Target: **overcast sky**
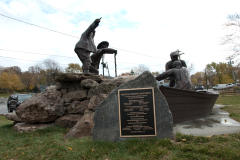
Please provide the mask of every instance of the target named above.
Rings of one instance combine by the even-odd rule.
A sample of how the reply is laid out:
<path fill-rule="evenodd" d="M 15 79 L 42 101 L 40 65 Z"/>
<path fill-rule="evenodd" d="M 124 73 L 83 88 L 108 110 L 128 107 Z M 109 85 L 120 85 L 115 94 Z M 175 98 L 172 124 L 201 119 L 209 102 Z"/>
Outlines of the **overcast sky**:
<path fill-rule="evenodd" d="M 226 47 L 221 44 L 222 39 L 226 33 L 224 24 L 227 22 L 227 15 L 240 12 L 240 0 L 169 0 L 165 1 L 155 0 L 76 0 L 0 0 L 0 66 L 6 67 L 16 65 L 22 68 L 23 71 L 27 70 L 29 66 L 35 65 L 45 59 L 52 59 L 59 63 L 64 69 L 68 63 L 81 63 L 74 51 L 74 47 L 81 35 L 90 24 L 97 18 L 102 17 L 101 23 L 96 30 L 95 41 L 96 45 L 101 41 L 105 40 L 110 42 L 110 47 L 118 50 L 117 61 L 118 73 L 129 72 L 132 68 L 142 64 L 146 66 L 152 71 L 163 71 L 165 64 L 170 58 L 169 54 L 177 49 L 182 50 L 185 54 L 180 57 L 186 61 L 188 66 L 193 65 L 193 69 L 192 73 L 199 71 L 203 71 L 206 64 L 213 62 L 226 62 L 226 57 L 230 55 L 231 51 Z M 114 73 L 114 55 L 108 55 L 106 59 L 112 76 Z M 14 18 L 59 32 L 69 34 L 67 35 L 53 32 L 17 21 L 9 18 Z"/>

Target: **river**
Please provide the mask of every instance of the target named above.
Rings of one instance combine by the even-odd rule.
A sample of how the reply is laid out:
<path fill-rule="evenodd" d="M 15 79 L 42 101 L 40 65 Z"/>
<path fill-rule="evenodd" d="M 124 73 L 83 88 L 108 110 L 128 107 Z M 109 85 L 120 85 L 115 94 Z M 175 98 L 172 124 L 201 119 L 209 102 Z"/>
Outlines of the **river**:
<path fill-rule="evenodd" d="M 1 97 L 0 98 L 0 114 L 4 114 L 8 113 L 7 106 L 7 98 Z"/>

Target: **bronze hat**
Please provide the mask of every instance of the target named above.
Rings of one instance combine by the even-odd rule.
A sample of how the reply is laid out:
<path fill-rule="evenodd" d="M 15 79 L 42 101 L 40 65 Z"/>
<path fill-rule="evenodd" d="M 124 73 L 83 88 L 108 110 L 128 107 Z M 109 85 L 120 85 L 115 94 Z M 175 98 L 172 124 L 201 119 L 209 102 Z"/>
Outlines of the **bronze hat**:
<path fill-rule="evenodd" d="M 100 49 L 104 47 L 105 48 L 107 48 L 109 46 L 109 42 L 105 41 L 100 42 L 97 46 L 97 49 Z"/>

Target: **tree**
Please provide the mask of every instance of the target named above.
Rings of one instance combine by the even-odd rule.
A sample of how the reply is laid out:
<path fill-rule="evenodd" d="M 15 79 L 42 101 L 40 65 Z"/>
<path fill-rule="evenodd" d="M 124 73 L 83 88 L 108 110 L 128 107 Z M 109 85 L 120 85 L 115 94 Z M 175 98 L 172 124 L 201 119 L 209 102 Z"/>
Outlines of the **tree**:
<path fill-rule="evenodd" d="M 25 87 L 25 90 L 30 91 L 37 87 L 38 85 L 39 87 L 39 81 L 37 79 L 38 75 L 36 74 L 34 74 L 28 71 L 24 72 L 23 72 L 21 76 L 22 81 Z"/>
<path fill-rule="evenodd" d="M 239 55 L 240 53 L 240 14 L 233 14 L 228 16 L 228 22 L 225 24 L 227 33 L 224 38 L 223 43 L 224 44 L 229 46 L 233 52 L 233 55 Z"/>
<path fill-rule="evenodd" d="M 145 71 L 149 71 L 149 68 L 144 65 L 145 64 L 142 64 L 138 65 L 138 66 L 133 68 L 132 70 L 135 75 L 139 75 Z"/>
<path fill-rule="evenodd" d="M 207 79 L 212 85 L 226 83 L 230 83 L 234 82 L 233 78 L 232 77 L 232 72 L 231 65 L 230 65 L 226 63 L 221 62 L 217 64 L 218 63 L 213 62 L 212 63 L 207 65 L 205 71 L 206 76 Z"/>
<path fill-rule="evenodd" d="M 30 66 L 28 69 L 29 72 L 33 74 L 36 74 L 42 72 L 40 71 L 44 69 L 38 64 L 34 65 L 36 66 Z"/>
<path fill-rule="evenodd" d="M 153 77 L 154 76 L 158 76 L 160 74 L 157 70 L 156 72 L 152 72 Z"/>
<path fill-rule="evenodd" d="M 4 70 L 4 72 L 13 73 L 20 75 L 21 73 L 21 68 L 17 66 L 14 66 L 10 67 L 4 68 L 3 72 Z"/>
<path fill-rule="evenodd" d="M 72 63 L 68 64 L 68 67 L 64 70 L 68 73 L 81 73 L 82 72 L 82 68 L 79 64 L 75 63 Z"/>
<path fill-rule="evenodd" d="M 57 74 L 61 72 L 61 68 L 58 63 L 53 60 L 49 59 L 47 59 L 43 61 L 43 67 L 46 73 L 46 81 L 47 85 L 51 85 L 55 83 L 55 78 Z"/>
<path fill-rule="evenodd" d="M 204 80 L 205 77 L 204 72 L 198 72 L 192 75 L 191 76 L 191 80 L 192 84 L 196 86 L 200 85 L 204 85 L 205 78 Z"/>
<path fill-rule="evenodd" d="M 24 87 L 23 83 L 22 83 L 20 78 L 16 73 L 6 72 L 2 72 L 0 75 L 0 89 L 8 92 L 10 91 L 10 92 L 18 90 L 22 90 Z"/>
<path fill-rule="evenodd" d="M 190 74 L 194 69 L 194 65 L 193 64 L 189 64 L 191 65 L 187 67 L 187 69 L 189 73 Z"/>
<path fill-rule="evenodd" d="M 38 88 L 43 85 L 44 86 L 51 85 L 55 83 L 55 78 L 58 73 L 61 72 L 61 68 L 58 63 L 53 60 L 49 59 L 45 59 L 42 64 L 37 64 L 28 68 L 28 71 L 23 73 L 22 78 L 26 87 L 27 90 L 33 90 L 34 88 Z"/>
<path fill-rule="evenodd" d="M 237 61 L 233 60 L 238 56 L 239 56 L 240 52 L 240 14 L 232 14 L 227 17 L 227 21 L 225 25 L 226 27 L 226 34 L 223 39 L 223 44 L 230 48 L 230 49 L 232 52 L 233 53 L 226 58 L 231 67 L 231 74 L 234 81 L 237 82 L 238 72 L 238 67 L 233 66 L 233 63 Z"/>

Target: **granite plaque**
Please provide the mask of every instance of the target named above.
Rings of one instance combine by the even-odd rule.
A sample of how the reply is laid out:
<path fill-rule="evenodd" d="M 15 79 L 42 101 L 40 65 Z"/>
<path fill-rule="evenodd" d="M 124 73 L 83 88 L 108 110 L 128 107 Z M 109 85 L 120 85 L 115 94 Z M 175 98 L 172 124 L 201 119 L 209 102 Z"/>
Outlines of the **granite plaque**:
<path fill-rule="evenodd" d="M 155 109 L 154 88 L 135 88 L 131 89 L 119 89 L 118 92 L 119 115 L 119 117 L 120 137 L 137 137 L 156 136 L 156 126 Z"/>

